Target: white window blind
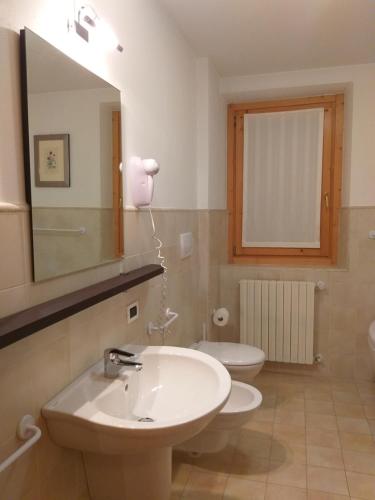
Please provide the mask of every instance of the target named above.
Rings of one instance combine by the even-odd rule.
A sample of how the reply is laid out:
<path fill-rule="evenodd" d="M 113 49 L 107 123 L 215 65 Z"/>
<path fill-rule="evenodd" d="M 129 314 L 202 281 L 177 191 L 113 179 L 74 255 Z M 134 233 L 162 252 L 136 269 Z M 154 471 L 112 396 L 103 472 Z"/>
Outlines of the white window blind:
<path fill-rule="evenodd" d="M 302 110 L 252 114 L 244 114 L 243 211 L 242 244 L 245 247 L 279 247 L 320 248 L 320 211 L 322 166 L 324 108 Z"/>

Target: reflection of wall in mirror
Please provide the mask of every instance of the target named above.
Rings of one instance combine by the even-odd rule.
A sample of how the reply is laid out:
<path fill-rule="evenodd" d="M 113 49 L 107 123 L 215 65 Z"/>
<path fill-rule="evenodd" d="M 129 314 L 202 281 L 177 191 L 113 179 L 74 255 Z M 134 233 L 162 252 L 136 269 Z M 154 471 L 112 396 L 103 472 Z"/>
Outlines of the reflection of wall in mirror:
<path fill-rule="evenodd" d="M 54 275 L 63 274 L 95 265 L 114 258 L 115 253 L 114 249 L 112 199 L 112 111 L 120 109 L 118 91 L 109 88 L 97 89 L 37 93 L 29 95 L 29 115 L 33 218 L 33 227 L 68 228 L 86 227 L 87 231 L 84 235 L 34 234 L 34 254 L 36 279 L 44 279 Z M 70 133 L 71 187 L 65 190 L 57 188 L 39 188 L 34 186 L 33 143 L 32 138 L 35 134 Z M 53 254 L 52 269 L 48 269 L 51 256 Z"/>

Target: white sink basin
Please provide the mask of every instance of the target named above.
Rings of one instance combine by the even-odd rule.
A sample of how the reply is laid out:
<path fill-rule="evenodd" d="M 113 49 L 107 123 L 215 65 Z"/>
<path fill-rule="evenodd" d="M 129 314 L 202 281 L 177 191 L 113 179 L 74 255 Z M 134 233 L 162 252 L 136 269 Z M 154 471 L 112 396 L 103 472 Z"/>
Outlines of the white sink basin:
<path fill-rule="evenodd" d="M 143 477 L 142 484 L 147 477 L 148 496 L 129 485 L 129 481 L 114 488 L 118 499 L 118 491 L 125 492 L 123 498 L 139 498 L 161 500 L 169 493 L 150 486 L 150 480 L 155 474 L 155 480 L 159 480 L 166 468 L 170 484 L 170 465 L 171 447 L 194 436 L 208 424 L 226 403 L 231 389 L 231 378 L 223 365 L 210 356 L 194 350 L 175 347 L 145 347 L 125 346 L 126 350 L 139 353 L 139 359 L 144 368 L 138 372 L 124 366 L 117 379 L 104 378 L 104 362 L 98 362 L 44 406 L 42 412 L 47 421 L 48 428 L 52 438 L 59 445 L 80 450 L 84 452 L 90 483 L 98 482 L 98 475 L 104 476 L 105 462 L 109 455 L 120 455 L 121 468 L 127 477 L 138 474 L 133 469 L 137 460 Z M 101 494 L 99 485 L 90 486 L 91 497 L 95 499 L 105 498 L 110 499 L 108 482 L 114 482 L 114 477 L 108 477 L 107 486 L 103 485 Z M 152 453 L 156 454 L 154 458 L 157 464 L 150 460 Z M 111 457 L 111 469 L 116 460 Z M 148 463 L 152 469 L 145 473 Z M 90 481 L 90 469 L 92 469 L 92 481 Z"/>

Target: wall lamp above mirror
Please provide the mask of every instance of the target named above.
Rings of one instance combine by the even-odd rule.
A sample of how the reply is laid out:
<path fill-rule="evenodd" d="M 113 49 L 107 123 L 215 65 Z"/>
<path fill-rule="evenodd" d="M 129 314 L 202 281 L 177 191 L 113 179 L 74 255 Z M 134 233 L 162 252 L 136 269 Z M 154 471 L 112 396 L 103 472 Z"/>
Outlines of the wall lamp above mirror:
<path fill-rule="evenodd" d="M 123 52 L 123 48 L 120 44 L 116 36 L 110 26 L 100 18 L 94 8 L 90 5 L 84 4 L 77 10 L 76 17 L 73 23 L 68 22 L 68 26 L 69 30 L 74 29 L 77 34 L 84 40 L 90 43 L 93 39 L 97 44 L 102 44 L 110 49 L 120 51 L 118 52 Z"/>

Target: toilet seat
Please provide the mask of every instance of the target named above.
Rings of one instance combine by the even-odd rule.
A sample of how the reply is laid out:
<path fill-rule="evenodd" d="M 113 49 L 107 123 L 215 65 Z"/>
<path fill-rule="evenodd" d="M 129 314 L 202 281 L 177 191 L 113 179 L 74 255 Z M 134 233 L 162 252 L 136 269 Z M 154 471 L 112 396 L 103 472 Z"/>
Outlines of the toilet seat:
<path fill-rule="evenodd" d="M 228 342 L 215 342 L 201 341 L 192 345 L 191 347 L 214 357 L 225 366 L 232 366 L 243 367 L 263 364 L 265 360 L 265 355 L 263 351 L 256 347 L 244 344 Z"/>

